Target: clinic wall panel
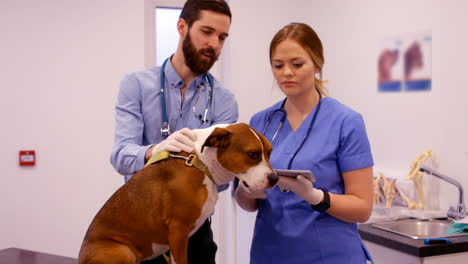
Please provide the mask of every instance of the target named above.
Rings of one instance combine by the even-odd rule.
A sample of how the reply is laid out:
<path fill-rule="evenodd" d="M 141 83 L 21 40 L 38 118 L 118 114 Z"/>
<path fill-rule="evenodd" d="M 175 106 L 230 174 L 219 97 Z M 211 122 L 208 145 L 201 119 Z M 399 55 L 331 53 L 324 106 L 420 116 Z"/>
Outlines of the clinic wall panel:
<path fill-rule="evenodd" d="M 109 157 L 113 141 L 114 115 L 114 105 L 119 82 L 125 72 L 143 68 L 143 4 L 136 1 L 109 0 L 99 1 L 43 1 L 0 1 L 0 30 L 1 34 L 0 51 L 0 67 L 2 79 L 0 112 L 2 127 L 0 131 L 0 168 L 2 172 L 0 190 L 0 248 L 17 247 L 68 256 L 76 257 L 86 229 L 91 219 L 110 194 L 123 183 L 123 179 L 111 168 Z M 36 151 L 37 162 L 35 167 L 18 167 L 18 151 L 22 149 L 32 149 Z"/>

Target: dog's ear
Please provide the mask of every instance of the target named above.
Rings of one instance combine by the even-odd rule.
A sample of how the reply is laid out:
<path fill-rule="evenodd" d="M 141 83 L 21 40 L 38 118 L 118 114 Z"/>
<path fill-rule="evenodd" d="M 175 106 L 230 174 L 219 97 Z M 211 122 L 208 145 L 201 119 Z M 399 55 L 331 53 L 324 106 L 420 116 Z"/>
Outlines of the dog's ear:
<path fill-rule="evenodd" d="M 255 129 L 252 127 L 250 127 L 251 130 L 257 134 L 257 135 L 260 139 L 264 147 L 268 157 L 270 157 L 270 155 L 272 151 L 272 147 L 271 143 L 264 135 L 260 133 Z"/>
<path fill-rule="evenodd" d="M 201 152 L 203 152 L 204 146 L 209 147 L 224 148 L 228 146 L 230 142 L 231 134 L 232 133 L 223 128 L 215 128 L 208 138 L 206 140 L 202 146 L 201 148 Z"/>

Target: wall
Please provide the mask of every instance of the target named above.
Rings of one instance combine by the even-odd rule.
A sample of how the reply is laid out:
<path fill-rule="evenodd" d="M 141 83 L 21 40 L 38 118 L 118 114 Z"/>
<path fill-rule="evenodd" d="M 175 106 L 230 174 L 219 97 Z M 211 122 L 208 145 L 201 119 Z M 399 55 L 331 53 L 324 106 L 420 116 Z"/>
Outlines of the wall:
<path fill-rule="evenodd" d="M 108 160 L 112 144 L 114 107 L 119 82 L 124 73 L 143 68 L 143 1 L 106 0 L 98 1 L 0 1 L 0 69 L 2 81 L 0 112 L 2 127 L 0 131 L 0 167 L 3 173 L 0 189 L 0 248 L 13 246 L 75 257 L 90 220 L 110 194 L 122 184 L 122 179 L 111 167 Z M 463 33 L 468 20 L 462 11 L 468 8 L 467 2 L 454 0 L 374 1 L 370 0 L 338 1 L 231 0 L 230 4 L 234 15 L 224 67 L 226 86 L 235 92 L 239 102 L 242 121 L 247 122 L 253 113 L 270 105 L 282 97 L 275 87 L 268 63 L 268 45 L 275 32 L 290 21 L 304 21 L 314 27 L 323 40 L 326 58 L 325 73 L 330 95 L 364 114 L 376 165 L 389 170 L 405 171 L 416 155 L 431 148 L 439 158 L 439 170 L 468 186 L 468 181 L 464 174 L 468 170 L 467 107 L 464 102 L 468 92 L 463 87 L 465 64 L 468 54 L 464 52 L 468 39 Z M 433 36 L 433 90 L 428 93 L 381 94 L 376 92 L 376 61 L 382 38 L 431 29 Z M 237 246 L 236 263 L 247 263 L 254 216 L 236 208 L 237 225 L 228 227 Z M 17 163 L 19 149 L 36 149 L 39 163 L 33 168 L 20 168 Z M 441 204 L 447 206 L 456 202 L 456 192 L 453 187 L 441 183 Z M 230 216 L 232 211 L 219 210 Z"/>
<path fill-rule="evenodd" d="M 109 156 L 113 142 L 114 108 L 119 82 L 125 72 L 143 68 L 143 2 L 119 0 L 91 1 L 36 1 L 0 1 L 0 53 L 1 91 L 0 118 L 2 126 L 0 133 L 0 167 L 2 172 L 0 188 L 0 248 L 17 247 L 76 257 L 87 227 L 96 212 L 113 191 L 123 183 L 123 179 L 110 167 Z M 22 149 L 35 149 L 37 157 L 37 165 L 31 169 L 18 167 L 18 151 Z"/>

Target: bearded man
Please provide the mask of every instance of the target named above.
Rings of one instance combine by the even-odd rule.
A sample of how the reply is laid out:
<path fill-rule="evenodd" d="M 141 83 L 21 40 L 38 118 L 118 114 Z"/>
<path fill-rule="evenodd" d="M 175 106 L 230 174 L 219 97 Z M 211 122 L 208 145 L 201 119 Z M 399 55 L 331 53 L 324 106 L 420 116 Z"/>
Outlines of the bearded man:
<path fill-rule="evenodd" d="M 162 66 L 127 74 L 121 82 L 116 105 L 115 139 L 111 155 L 111 164 L 127 181 L 138 171 L 142 169 L 149 158 L 156 153 L 162 151 L 178 152 L 183 151 L 190 153 L 193 149 L 193 142 L 196 137 L 191 129 L 204 128 L 217 124 L 238 122 L 238 107 L 234 95 L 228 90 L 222 87 L 221 83 L 208 73 L 220 54 L 229 32 L 232 14 L 228 5 L 224 0 L 188 0 L 183 7 L 177 26 L 180 37 L 176 52 L 164 62 Z M 188 251 L 188 264 L 200 263 L 214 264 L 217 247 L 214 240 L 209 218 L 198 231 L 190 237 Z M 167 263 L 163 257 L 142 262 L 148 264 Z M 225 190 L 227 186 L 218 186 L 218 191 Z M 138 218 L 134 223 L 138 225 Z"/>

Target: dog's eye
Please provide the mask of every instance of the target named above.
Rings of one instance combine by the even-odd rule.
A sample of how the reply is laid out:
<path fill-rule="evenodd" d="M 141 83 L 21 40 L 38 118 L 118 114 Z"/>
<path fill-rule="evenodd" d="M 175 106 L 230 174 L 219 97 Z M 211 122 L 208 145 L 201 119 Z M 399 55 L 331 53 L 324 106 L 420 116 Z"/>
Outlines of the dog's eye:
<path fill-rule="evenodd" d="M 252 159 L 255 160 L 259 160 L 260 158 L 260 152 L 247 152 L 248 156 Z"/>

